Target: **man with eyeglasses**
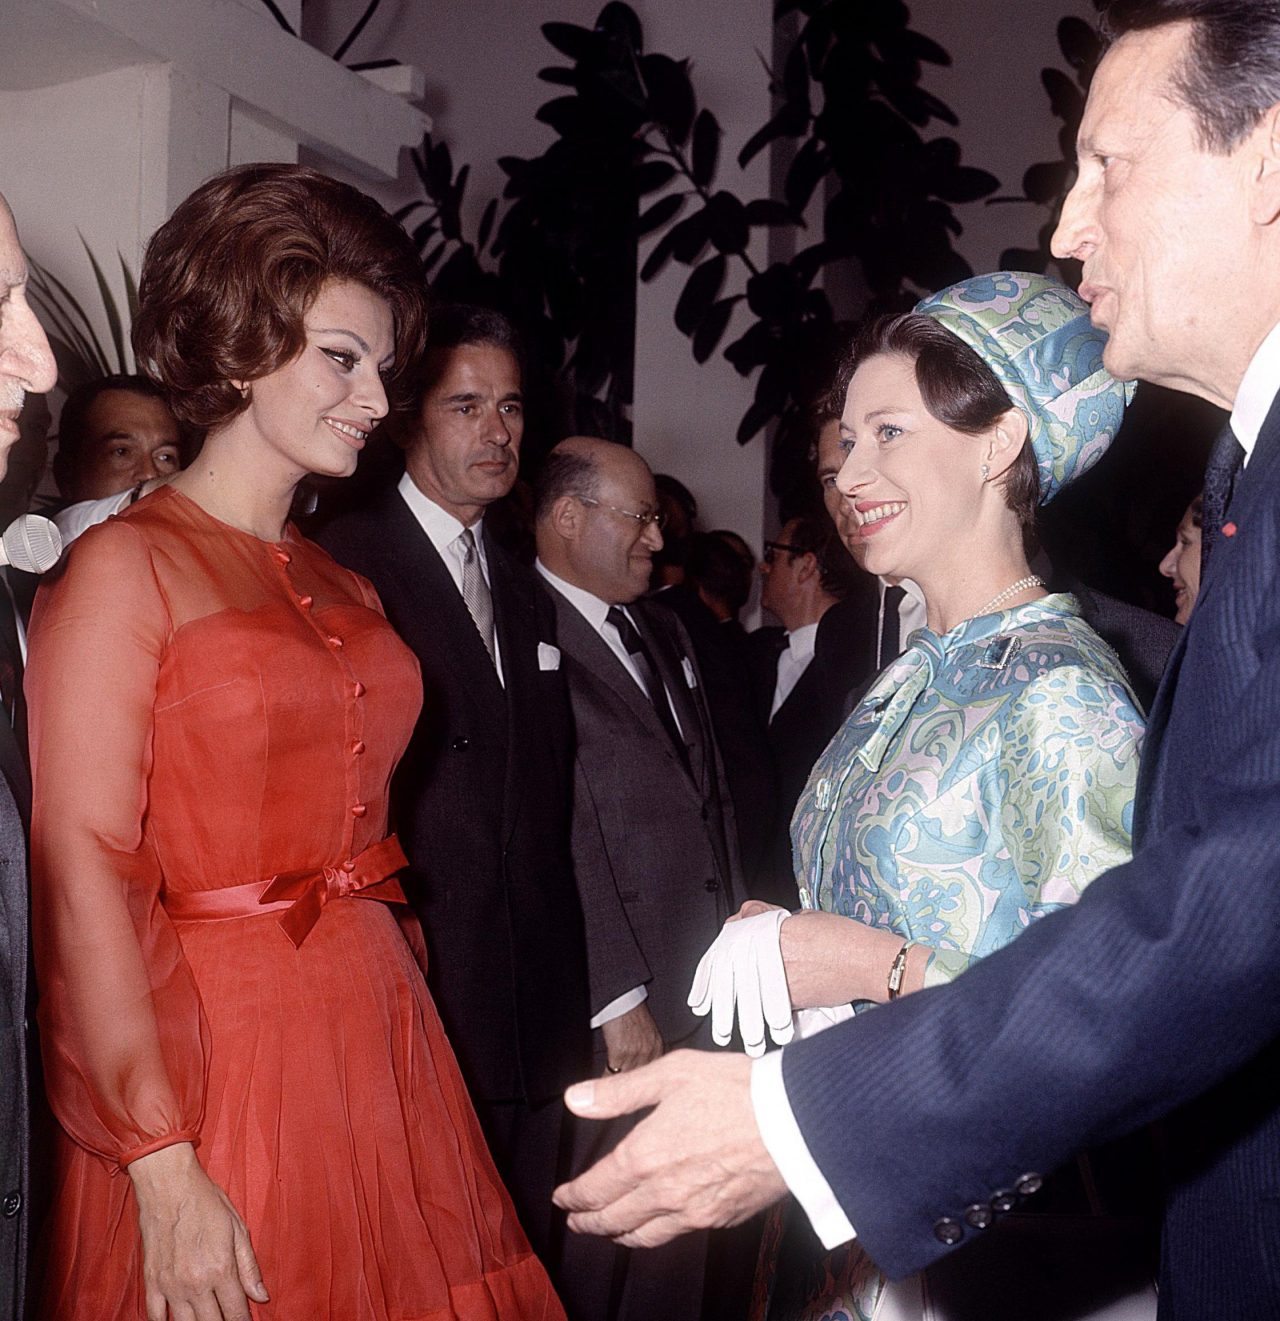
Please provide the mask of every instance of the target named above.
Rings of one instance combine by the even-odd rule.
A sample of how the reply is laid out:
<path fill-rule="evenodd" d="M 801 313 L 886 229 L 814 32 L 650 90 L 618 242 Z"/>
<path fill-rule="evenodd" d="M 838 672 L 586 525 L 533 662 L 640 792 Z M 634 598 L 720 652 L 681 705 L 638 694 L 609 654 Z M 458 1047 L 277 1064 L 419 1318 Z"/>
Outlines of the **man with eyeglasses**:
<path fill-rule="evenodd" d="M 654 478 L 642 458 L 624 446 L 582 437 L 565 440 L 549 454 L 536 489 L 537 568 L 552 591 L 577 734 L 572 840 L 574 865 L 585 915 L 596 1072 L 620 1073 L 649 1062 L 674 1045 L 709 1045 L 707 1024 L 690 1013 L 685 998 L 702 953 L 743 896 L 730 800 L 693 651 L 684 628 L 672 613 L 640 598 L 648 588 L 653 557 L 663 543 Z M 639 1321 L 695 1319 L 701 1316 L 708 1236 L 700 1233 L 653 1253 L 632 1254 L 627 1248 L 574 1235 L 566 1246 L 565 1294 L 571 1315 Z M 579 1126 L 575 1163 L 582 1169 L 617 1142 L 630 1121 L 617 1125 Z"/>

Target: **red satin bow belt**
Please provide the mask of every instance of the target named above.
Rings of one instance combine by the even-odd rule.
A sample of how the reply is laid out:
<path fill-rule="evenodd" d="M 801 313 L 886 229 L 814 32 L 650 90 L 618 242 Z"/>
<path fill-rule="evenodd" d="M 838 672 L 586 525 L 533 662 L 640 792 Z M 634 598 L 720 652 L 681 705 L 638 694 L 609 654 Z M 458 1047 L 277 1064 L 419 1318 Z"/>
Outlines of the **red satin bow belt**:
<path fill-rule="evenodd" d="M 280 912 L 278 923 L 296 947 L 300 946 L 329 900 L 346 897 L 368 898 L 388 903 L 408 902 L 394 874 L 408 864 L 397 837 L 392 834 L 343 863 L 318 870 L 276 875 L 266 880 L 214 890 L 165 893 L 163 906 L 174 921 L 221 920 L 255 915 L 271 911 Z"/>

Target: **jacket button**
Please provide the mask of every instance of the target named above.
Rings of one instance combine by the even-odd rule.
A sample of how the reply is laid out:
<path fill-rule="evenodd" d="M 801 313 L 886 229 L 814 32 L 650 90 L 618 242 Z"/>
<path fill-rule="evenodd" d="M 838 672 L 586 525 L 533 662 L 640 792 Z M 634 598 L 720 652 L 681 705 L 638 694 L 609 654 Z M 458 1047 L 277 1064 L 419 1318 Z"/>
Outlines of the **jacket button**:
<path fill-rule="evenodd" d="M 1016 1191 L 1022 1197 L 1030 1197 L 1039 1191 L 1043 1186 L 1043 1177 L 1035 1173 L 1027 1173 L 1020 1177 L 1015 1184 Z"/>
<path fill-rule="evenodd" d="M 964 1218 L 967 1224 L 972 1228 L 980 1230 L 987 1228 L 995 1221 L 995 1214 L 990 1207 L 980 1203 L 976 1203 L 966 1208 Z"/>
<path fill-rule="evenodd" d="M 714 878 L 709 878 L 704 881 L 704 888 L 708 893 L 713 893 L 719 890 L 720 886 L 718 881 Z"/>
<path fill-rule="evenodd" d="M 456 751 L 466 751 L 469 747 L 469 739 L 464 736 L 460 736 L 453 739 L 451 745 L 452 749 Z"/>
<path fill-rule="evenodd" d="M 359 681 L 355 681 L 352 685 L 352 697 L 359 698 L 363 697 L 366 691 L 366 687 Z"/>
<path fill-rule="evenodd" d="M 329 645 L 336 650 L 342 648 L 344 644 L 343 639 L 336 635 L 330 635 L 326 640 Z"/>
<path fill-rule="evenodd" d="M 354 818 L 363 818 L 367 813 L 367 805 L 363 803 L 358 803 L 351 806 L 351 813 Z"/>
<path fill-rule="evenodd" d="M 363 740 L 356 740 L 351 746 L 350 750 L 352 755 L 357 756 L 363 755 L 366 750 L 366 746 Z"/>
<path fill-rule="evenodd" d="M 301 608 L 305 610 L 309 610 L 313 603 L 313 597 L 308 594 L 306 595 L 301 595 L 298 599 L 298 603 Z"/>
<path fill-rule="evenodd" d="M 993 1211 L 1000 1215 L 1010 1212 L 1016 1207 L 1018 1199 L 1017 1194 L 1011 1190 L 1005 1189 L 996 1191 L 990 1199 L 990 1205 Z"/>
<path fill-rule="evenodd" d="M 956 1220 L 949 1217 L 944 1217 L 936 1221 L 933 1227 L 934 1236 L 942 1243 L 949 1246 L 953 1246 L 959 1243 L 963 1237 L 964 1233 L 963 1227 Z"/>
<path fill-rule="evenodd" d="M 7 1193 L 0 1202 L 0 1212 L 6 1218 L 12 1218 L 18 1214 L 22 1204 L 22 1198 L 19 1191 L 14 1190 Z"/>

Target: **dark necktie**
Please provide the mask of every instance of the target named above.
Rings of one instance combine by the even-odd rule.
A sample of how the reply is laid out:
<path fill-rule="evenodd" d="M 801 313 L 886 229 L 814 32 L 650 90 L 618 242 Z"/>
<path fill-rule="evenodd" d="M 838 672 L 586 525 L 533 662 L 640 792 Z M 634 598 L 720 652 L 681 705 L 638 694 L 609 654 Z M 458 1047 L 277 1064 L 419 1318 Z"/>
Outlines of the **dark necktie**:
<path fill-rule="evenodd" d="M 1231 498 L 1235 480 L 1244 459 L 1243 448 L 1228 425 L 1215 440 L 1205 471 L 1203 495 L 1201 569 L 1202 581 L 1214 545 L 1221 533 Z"/>
<path fill-rule="evenodd" d="M 900 606 L 906 594 L 901 586 L 889 585 L 884 590 L 883 608 L 878 657 L 878 668 L 882 670 L 899 657 L 902 652 L 900 630 Z"/>
<path fill-rule="evenodd" d="M 677 750 L 685 757 L 687 751 L 672 713 L 666 690 L 648 647 L 641 635 L 621 608 L 612 605 L 605 618 L 616 630 L 641 679 L 644 690 Z"/>

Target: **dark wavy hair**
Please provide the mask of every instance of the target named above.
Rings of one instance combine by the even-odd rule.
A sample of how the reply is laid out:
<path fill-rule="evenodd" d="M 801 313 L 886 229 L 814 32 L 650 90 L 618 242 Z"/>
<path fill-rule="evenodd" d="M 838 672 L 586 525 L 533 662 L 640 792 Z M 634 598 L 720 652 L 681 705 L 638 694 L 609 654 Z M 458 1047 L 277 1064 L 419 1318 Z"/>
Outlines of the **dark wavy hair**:
<path fill-rule="evenodd" d="M 370 196 L 312 169 L 290 164 L 250 164 L 220 173 L 192 193 L 148 242 L 132 339 L 140 367 L 164 392 L 178 420 L 201 430 L 225 425 L 249 404 L 233 381 L 252 381 L 270 374 L 296 357 L 305 344 L 304 316 L 327 281 L 348 281 L 364 286 L 389 304 L 396 336 L 395 361 L 386 383 L 392 407 L 406 407 L 426 335 L 427 309 L 425 281 L 417 253 L 404 230 Z"/>
<path fill-rule="evenodd" d="M 880 317 L 863 327 L 841 365 L 831 401 L 837 417 L 843 410 L 844 397 L 854 373 L 861 364 L 872 357 L 887 354 L 905 356 L 914 362 L 916 379 L 925 407 L 934 418 L 960 434 L 975 435 L 985 432 L 1015 405 L 991 369 L 973 349 L 927 314 L 909 313 Z M 1023 528 L 1034 526 L 1039 502 L 1039 473 L 1029 437 L 1018 456 L 1001 479 L 1005 500 Z"/>
<path fill-rule="evenodd" d="M 1273 0 L 1111 0 L 1102 13 L 1103 33 L 1110 39 L 1183 21 L 1192 24 L 1185 56 L 1172 78 L 1172 91 L 1195 117 L 1202 148 L 1222 153 L 1231 152 L 1257 125 L 1268 109 L 1280 101 L 1280 6 Z"/>

